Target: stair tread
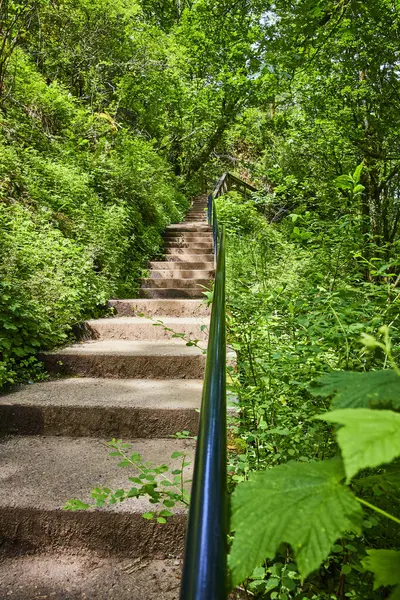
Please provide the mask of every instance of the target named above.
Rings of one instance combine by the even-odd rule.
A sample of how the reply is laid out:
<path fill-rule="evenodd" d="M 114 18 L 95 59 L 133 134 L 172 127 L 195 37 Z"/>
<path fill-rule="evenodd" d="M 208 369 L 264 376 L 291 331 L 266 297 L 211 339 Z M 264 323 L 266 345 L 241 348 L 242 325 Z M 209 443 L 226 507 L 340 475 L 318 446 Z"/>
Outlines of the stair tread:
<path fill-rule="evenodd" d="M 96 552 L 74 553 L 57 550 L 52 553 L 45 553 L 33 555 L 29 553 L 4 558 L 0 556 L 0 597 L 5 598 L 10 596 L 18 600 L 28 600 L 50 598 L 54 600 L 81 600 L 85 598 L 92 600 L 114 599 L 123 600 L 176 600 L 181 574 L 181 561 L 175 558 L 159 559 L 137 559 L 117 557 L 99 557 Z"/>
<path fill-rule="evenodd" d="M 102 318 L 85 321 L 91 326 L 106 324 L 124 325 L 149 324 L 158 327 L 154 321 L 144 316 L 140 317 L 114 316 L 116 317 Z M 162 321 L 167 327 L 178 326 L 183 324 L 196 325 L 208 324 L 208 320 L 207 317 L 195 316 L 191 317 L 187 316 L 179 317 L 162 316 L 157 316 L 156 321 Z"/>
<path fill-rule="evenodd" d="M 0 507 L 21 508 L 43 509 L 52 511 L 61 509 L 69 498 L 88 500 L 92 488 L 106 486 L 115 490 L 122 487 L 128 489 L 132 486 L 128 479 L 135 471 L 134 467 L 127 469 L 117 468 L 118 458 L 108 456 L 111 451 L 106 445 L 107 440 L 92 438 L 77 438 L 53 436 L 20 436 L 5 440 L 0 447 L 0 456 L 2 460 L 0 495 Z M 156 466 L 163 464 L 176 465 L 180 460 L 169 458 L 174 451 L 183 451 L 193 457 L 193 440 L 157 439 L 148 440 L 136 439 L 132 444 L 132 450 L 140 453 L 143 458 Z M 145 498 L 134 498 L 119 504 L 105 507 L 102 511 L 140 513 L 155 507 Z"/>
<path fill-rule="evenodd" d="M 0 406 L 18 405 L 31 406 L 68 406 L 134 408 L 179 409 L 184 408 L 200 408 L 203 380 L 175 379 L 164 380 L 156 379 L 132 379 L 64 378 L 58 380 L 48 381 L 24 386 L 17 391 L 0 397 Z"/>
<path fill-rule="evenodd" d="M 181 340 L 151 341 L 121 340 L 114 340 L 91 340 L 76 344 L 50 352 L 42 353 L 46 356 L 71 355 L 96 355 L 145 356 L 174 356 L 201 355 L 202 351 L 198 348 L 194 346 L 187 346 L 185 341 Z"/>
<path fill-rule="evenodd" d="M 144 316 L 140 317 L 117 316 L 112 318 L 106 318 L 88 321 L 85 324 L 85 330 L 90 338 L 95 339 L 161 340 L 166 339 L 178 339 L 173 335 L 177 333 L 185 334 L 185 338 L 207 339 L 208 335 L 208 328 L 209 320 L 207 316 L 201 317 L 178 317 L 158 316 L 157 319 L 150 319 Z M 163 325 L 157 321 L 162 321 Z"/>

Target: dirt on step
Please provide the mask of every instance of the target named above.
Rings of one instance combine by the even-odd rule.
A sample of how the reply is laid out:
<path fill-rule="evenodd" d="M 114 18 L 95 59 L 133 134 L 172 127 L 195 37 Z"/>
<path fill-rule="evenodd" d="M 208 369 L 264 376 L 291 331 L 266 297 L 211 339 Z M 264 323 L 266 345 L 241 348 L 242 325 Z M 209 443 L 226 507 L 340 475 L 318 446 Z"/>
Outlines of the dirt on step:
<path fill-rule="evenodd" d="M 0 598 L 15 600 L 179 600 L 182 559 L 170 558 L 159 560 L 141 558 L 131 559 L 123 559 L 115 557 L 105 558 L 90 554 L 53 553 L 47 554 L 14 553 L 8 549 L 3 548 L 0 552 Z M 240 590 L 229 595 L 229 600 L 240 600 L 246 597 Z"/>
<path fill-rule="evenodd" d="M 0 598 L 18 600 L 178 600 L 181 570 L 181 560 L 175 559 L 160 560 L 104 558 L 91 555 L 52 554 L 22 555 L 10 558 L 0 556 Z"/>

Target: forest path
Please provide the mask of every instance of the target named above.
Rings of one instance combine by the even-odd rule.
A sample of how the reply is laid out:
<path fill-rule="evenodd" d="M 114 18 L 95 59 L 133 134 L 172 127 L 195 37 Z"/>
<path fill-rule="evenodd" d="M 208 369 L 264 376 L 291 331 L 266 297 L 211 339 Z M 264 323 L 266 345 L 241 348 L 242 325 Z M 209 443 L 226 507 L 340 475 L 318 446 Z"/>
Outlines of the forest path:
<path fill-rule="evenodd" d="M 0 558 L 0 596 L 23 600 L 50 598 L 68 600 L 96 599 L 173 600 L 179 597 L 180 558 L 183 551 L 186 525 L 186 509 L 178 509 L 164 526 L 141 516 L 156 507 L 145 498 L 133 499 L 98 510 L 71 512 L 60 510 L 69 498 L 87 500 L 93 487 L 131 488 L 128 477 L 134 475 L 134 469 L 117 468 L 118 459 L 111 457 L 106 442 L 112 437 L 132 442 L 132 448 L 157 467 L 163 463 L 179 469 L 181 459 L 170 459 L 172 452 L 183 452 L 193 459 L 194 440 L 171 438 L 176 432 L 186 430 L 193 433 L 197 431 L 205 358 L 202 349 L 206 345 L 209 310 L 201 301 L 203 286 L 208 286 L 214 274 L 212 232 L 205 220 L 206 196 L 196 198 L 184 222 L 169 226 L 165 233 L 165 260 L 151 262 L 150 276 L 143 281 L 141 300 L 111 300 L 116 317 L 86 322 L 87 340 L 57 351 L 46 353 L 42 357 L 50 372 L 65 377 L 29 386 L 0 398 L 0 423 L 5 436 L 0 446 L 0 533 L 3 543 Z M 174 332 L 199 340 L 196 346 L 186 346 L 186 340 L 174 337 Z"/>

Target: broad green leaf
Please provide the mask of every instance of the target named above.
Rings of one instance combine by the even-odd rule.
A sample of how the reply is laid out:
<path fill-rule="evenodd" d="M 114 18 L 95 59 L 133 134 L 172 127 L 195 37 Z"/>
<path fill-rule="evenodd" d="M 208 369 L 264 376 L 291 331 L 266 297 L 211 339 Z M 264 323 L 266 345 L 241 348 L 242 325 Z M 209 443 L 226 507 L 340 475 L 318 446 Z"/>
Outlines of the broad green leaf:
<path fill-rule="evenodd" d="M 400 465 L 398 460 L 378 471 L 357 479 L 357 484 L 364 488 L 374 488 L 378 487 L 386 493 L 397 493 L 400 489 Z"/>
<path fill-rule="evenodd" d="M 230 566 L 232 574 L 232 585 L 236 586 L 252 573 L 254 568 L 258 566 L 267 558 L 273 558 L 281 542 L 290 543 L 295 553 L 300 574 L 304 577 L 317 568 L 328 554 L 336 540 L 347 531 L 360 532 L 362 516 L 361 507 L 352 494 L 341 482 L 345 475 L 341 461 L 335 459 L 327 461 L 311 463 L 302 463 L 292 462 L 252 474 L 247 482 L 239 483 L 232 497 L 232 528 L 235 532 L 230 559 Z"/>
<path fill-rule="evenodd" d="M 374 589 L 384 586 L 400 584 L 400 551 L 380 549 L 381 550 L 367 550 L 367 556 L 363 561 L 363 566 L 368 570 L 374 573 Z"/>
<path fill-rule="evenodd" d="M 332 408 L 373 408 L 378 407 L 395 409 L 400 410 L 400 378 L 394 370 L 379 370 L 379 371 L 363 372 L 362 373 L 342 371 L 334 372 L 324 375 L 319 379 L 311 383 L 310 391 L 313 395 L 327 397 L 325 396 L 336 395 L 332 402 Z"/>
<path fill-rule="evenodd" d="M 361 175 L 363 168 L 364 164 L 362 161 L 356 168 L 353 174 L 353 177 L 354 183 L 358 184 L 360 180 Z"/>
<path fill-rule="evenodd" d="M 355 409 L 343 409 L 320 415 L 315 418 L 343 425 L 337 432 L 337 440 L 341 450 L 348 481 L 361 470 L 368 467 L 374 467 L 390 462 L 400 454 L 400 414 L 385 410 Z"/>
<path fill-rule="evenodd" d="M 337 186 L 338 187 L 342 189 L 348 189 L 352 190 L 353 188 L 354 183 L 352 177 L 347 175 L 342 175 L 338 177 L 337 177 L 335 181 Z"/>

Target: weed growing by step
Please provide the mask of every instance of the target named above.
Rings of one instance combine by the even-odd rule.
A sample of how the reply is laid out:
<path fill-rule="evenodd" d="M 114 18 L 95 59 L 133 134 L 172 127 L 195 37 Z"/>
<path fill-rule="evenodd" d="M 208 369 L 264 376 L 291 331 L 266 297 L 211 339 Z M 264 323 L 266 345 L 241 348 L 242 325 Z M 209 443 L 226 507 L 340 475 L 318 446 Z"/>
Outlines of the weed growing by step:
<path fill-rule="evenodd" d="M 106 445 L 113 450 L 109 455 L 113 457 L 117 457 L 120 461 L 117 466 L 121 468 L 133 468 L 136 474 L 127 478 L 129 482 L 135 484 L 128 489 L 121 488 L 114 490 L 107 487 L 97 487 L 92 490 L 89 497 L 94 501 L 90 503 L 77 499 L 71 499 L 65 504 L 64 509 L 69 511 L 86 510 L 90 508 L 103 508 L 106 504 L 113 505 L 134 498 L 146 497 L 151 504 L 162 504 L 165 508 L 158 508 L 153 511 L 148 511 L 141 516 L 148 520 L 153 520 L 160 524 L 165 524 L 168 518 L 174 515 L 172 511 L 176 504 L 189 505 L 190 497 L 187 487 L 192 480 L 186 479 L 185 470 L 191 463 L 184 452 L 176 451 L 171 454 L 171 458 L 177 461 L 177 467 L 172 469 L 165 464 L 156 466 L 144 460 L 138 452 L 131 452 L 132 444 L 114 439 Z"/>
<path fill-rule="evenodd" d="M 138 313 L 138 316 L 149 319 L 155 327 L 160 327 L 166 332 L 171 333 L 171 339 L 181 339 L 186 342 L 187 347 L 195 347 L 199 349 L 205 356 L 207 353 L 207 349 L 200 345 L 201 340 L 196 338 L 192 338 L 186 334 L 182 332 L 177 332 L 171 328 L 165 325 L 165 323 L 160 319 L 156 319 L 143 313 Z M 202 332 L 207 331 L 208 328 L 206 324 L 202 324 L 200 328 Z"/>

